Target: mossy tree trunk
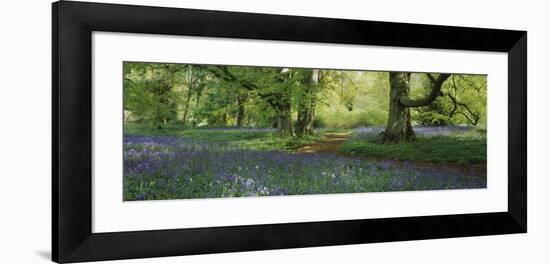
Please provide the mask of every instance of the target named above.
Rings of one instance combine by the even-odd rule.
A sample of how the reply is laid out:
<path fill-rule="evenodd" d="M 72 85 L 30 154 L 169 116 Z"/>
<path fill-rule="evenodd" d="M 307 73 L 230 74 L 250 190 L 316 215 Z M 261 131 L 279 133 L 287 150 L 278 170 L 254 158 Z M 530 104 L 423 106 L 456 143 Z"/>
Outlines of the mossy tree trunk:
<path fill-rule="evenodd" d="M 276 134 L 280 137 L 293 136 L 292 124 L 291 117 L 291 107 L 290 102 L 286 103 L 282 103 L 278 105 L 277 110 L 277 130 Z"/>
<path fill-rule="evenodd" d="M 291 71 L 287 68 L 283 68 L 280 73 L 278 80 L 280 84 L 279 90 L 271 95 L 269 102 L 277 114 L 277 136 L 281 137 L 294 136 L 294 132 L 292 126 L 292 119 L 291 115 L 292 111 L 292 106 L 290 88 L 288 81 L 290 79 Z"/>
<path fill-rule="evenodd" d="M 295 132 L 297 136 L 308 135 L 313 135 L 313 123 L 315 112 L 317 97 L 317 93 L 319 78 L 319 70 L 315 69 L 310 72 L 302 82 L 303 88 L 301 99 L 299 101 L 297 117 Z"/>
<path fill-rule="evenodd" d="M 381 137 L 382 143 L 395 143 L 405 141 L 410 141 L 415 139 L 415 134 L 412 128 L 410 110 L 411 107 L 419 107 L 431 104 L 440 94 L 441 88 L 443 84 L 450 76 L 450 74 L 441 74 L 436 78 L 430 74 L 426 74 L 430 82 L 430 93 L 425 98 L 417 99 L 412 99 L 409 97 L 410 91 L 410 81 L 411 73 L 395 72 L 389 72 L 390 92 L 389 114 L 387 126 Z"/>
<path fill-rule="evenodd" d="M 400 98 L 403 96 L 409 96 L 410 88 L 410 73 L 398 73 L 390 72 L 389 75 L 390 90 L 389 113 L 388 122 L 385 130 L 382 136 L 382 141 L 386 143 L 413 140 L 415 135 L 411 125 L 410 109 L 400 103 Z"/>

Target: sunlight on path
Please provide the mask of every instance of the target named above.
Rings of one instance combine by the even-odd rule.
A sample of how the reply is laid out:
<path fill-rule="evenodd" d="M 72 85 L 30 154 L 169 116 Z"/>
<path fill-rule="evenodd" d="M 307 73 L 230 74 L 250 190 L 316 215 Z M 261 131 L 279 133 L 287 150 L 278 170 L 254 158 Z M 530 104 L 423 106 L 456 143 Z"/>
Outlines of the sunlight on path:
<path fill-rule="evenodd" d="M 345 132 L 343 133 L 328 133 L 319 141 L 306 145 L 299 149 L 298 148 L 298 153 L 333 153 L 338 154 L 338 149 L 345 141 L 351 137 L 351 132 Z"/>

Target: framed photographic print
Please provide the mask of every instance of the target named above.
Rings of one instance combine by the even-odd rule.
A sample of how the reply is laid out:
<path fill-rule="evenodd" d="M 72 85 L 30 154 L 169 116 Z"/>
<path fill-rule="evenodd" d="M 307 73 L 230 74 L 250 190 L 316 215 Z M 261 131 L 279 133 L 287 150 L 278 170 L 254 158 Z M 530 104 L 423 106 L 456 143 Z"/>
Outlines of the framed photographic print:
<path fill-rule="evenodd" d="M 527 231 L 526 144 L 527 32 L 519 31 L 228 12 L 64 1 L 53 3 L 53 84 L 52 258 L 56 263 L 319 246 L 518 233 Z"/>

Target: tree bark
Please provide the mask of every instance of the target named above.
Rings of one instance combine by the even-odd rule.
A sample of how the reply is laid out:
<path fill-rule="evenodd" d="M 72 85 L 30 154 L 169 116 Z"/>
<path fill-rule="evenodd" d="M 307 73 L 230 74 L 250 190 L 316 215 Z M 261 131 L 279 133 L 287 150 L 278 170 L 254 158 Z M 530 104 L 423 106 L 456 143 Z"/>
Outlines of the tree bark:
<path fill-rule="evenodd" d="M 305 129 L 305 131 L 304 131 L 306 135 L 313 135 L 314 133 L 314 128 L 313 124 L 315 116 L 315 111 L 316 103 L 314 103 L 309 112 L 307 118 Z"/>
<path fill-rule="evenodd" d="M 277 130 L 276 134 L 280 137 L 293 136 L 292 124 L 291 119 L 291 107 L 290 102 L 286 103 L 282 103 L 278 105 L 277 110 L 278 108 L 277 115 Z"/>
<path fill-rule="evenodd" d="M 202 95 L 202 89 L 200 89 L 196 91 L 196 97 L 195 95 L 196 100 L 195 105 L 195 109 L 199 109 L 200 101 L 200 99 Z M 194 112 L 194 115 L 192 125 L 194 127 L 196 127 L 199 122 L 198 117 Z"/>
<path fill-rule="evenodd" d="M 394 72 L 389 72 L 390 92 L 389 114 L 387 126 L 381 137 L 382 142 L 387 143 L 396 143 L 402 141 L 409 141 L 415 139 L 415 134 L 412 128 L 410 112 L 410 107 L 419 107 L 431 104 L 440 94 L 441 88 L 444 82 L 449 78 L 450 74 L 441 74 L 435 79 L 431 74 L 427 74 L 428 78 L 430 79 L 431 87 L 430 93 L 424 98 L 416 99 L 412 99 L 409 97 L 410 89 L 410 73 Z"/>
<path fill-rule="evenodd" d="M 306 130 L 308 115 L 309 117 L 309 111 L 310 111 L 309 107 L 300 104 L 299 109 L 297 115 L 297 119 L 296 123 L 295 132 L 297 136 L 307 135 L 308 133 Z"/>
<path fill-rule="evenodd" d="M 440 94 L 442 85 L 450 76 L 450 74 L 439 74 L 438 78 L 434 78 L 431 74 L 427 74 L 428 78 L 430 79 L 431 87 L 430 93 L 425 98 L 415 99 L 411 99 L 408 95 L 404 95 L 400 98 L 399 102 L 403 105 L 407 107 L 420 107 L 428 105 L 432 103 Z M 391 76 L 390 81 L 391 83 Z"/>
<path fill-rule="evenodd" d="M 385 143 L 392 143 L 411 140 L 416 137 L 412 128 L 409 108 L 400 103 L 401 97 L 409 97 L 410 87 L 410 73 L 389 72 L 390 92 L 389 112 L 388 123 L 386 128 L 382 135 L 382 141 Z"/>
<path fill-rule="evenodd" d="M 236 122 L 236 126 L 239 127 L 243 127 L 244 120 L 245 116 L 245 104 L 246 98 L 242 96 L 239 96 L 237 100 L 238 108 Z"/>
<path fill-rule="evenodd" d="M 159 89 L 158 91 L 159 101 L 159 105 L 157 106 L 156 117 L 157 129 L 161 129 L 163 125 L 165 126 L 168 122 L 166 115 L 166 112 L 162 110 L 162 106 L 164 106 L 168 104 L 168 103 L 167 99 L 165 95 L 171 88 L 171 84 L 160 81 L 158 85 Z"/>
<path fill-rule="evenodd" d="M 308 135 L 313 134 L 313 123 L 315 111 L 316 103 L 316 87 L 314 87 L 318 84 L 319 74 L 319 70 L 311 70 L 311 76 L 306 77 L 303 82 L 304 88 L 302 97 L 299 103 L 297 117 L 295 132 L 297 136 Z"/>
<path fill-rule="evenodd" d="M 192 93 L 192 92 L 191 88 L 189 88 L 186 99 L 184 107 L 184 108 L 183 118 L 182 123 L 184 127 L 186 125 L 189 109 L 190 101 Z"/>
<path fill-rule="evenodd" d="M 184 108 L 183 120 L 182 121 L 183 126 L 185 126 L 186 125 L 190 102 L 191 98 L 194 88 L 194 84 L 193 71 L 191 66 L 188 66 L 186 74 L 187 87 L 188 89 L 186 100 Z"/>
<path fill-rule="evenodd" d="M 290 92 L 289 87 L 286 86 L 280 91 L 276 93 L 276 96 L 273 96 L 270 101 L 270 104 L 277 113 L 277 131 L 276 133 L 278 137 L 294 136 L 294 132 L 292 128 L 291 109 L 291 103 Z M 287 68 L 283 68 L 280 73 L 279 82 L 286 83 L 290 77 L 291 71 Z"/>
<path fill-rule="evenodd" d="M 305 133 L 308 135 L 312 135 L 314 131 L 313 130 L 313 124 L 315 116 L 316 105 L 317 101 L 317 93 L 319 89 L 318 89 L 317 85 L 319 84 L 320 78 L 320 70 L 318 69 L 314 69 L 312 73 L 312 82 L 314 86 L 312 92 L 313 90 L 313 92 L 310 99 L 310 104 L 308 114 L 306 120 Z"/>

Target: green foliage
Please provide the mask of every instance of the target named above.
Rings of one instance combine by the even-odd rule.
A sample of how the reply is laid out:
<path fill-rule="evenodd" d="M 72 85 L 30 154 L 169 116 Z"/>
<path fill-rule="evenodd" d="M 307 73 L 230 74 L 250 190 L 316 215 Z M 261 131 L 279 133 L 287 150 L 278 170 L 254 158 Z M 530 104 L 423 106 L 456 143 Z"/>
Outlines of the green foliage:
<path fill-rule="evenodd" d="M 352 86 L 353 96 L 347 97 L 348 99 L 353 98 L 353 108 L 350 112 L 349 105 L 351 103 L 343 104 L 341 100 L 336 101 L 334 98 L 341 98 L 342 92 L 349 94 L 346 90 L 341 87 L 338 82 L 336 86 L 331 86 L 324 91 L 325 98 L 322 103 L 318 108 L 318 113 L 316 121 L 318 127 L 347 129 L 351 128 L 371 126 L 384 126 L 387 120 L 389 103 L 389 89 L 388 74 L 385 72 L 353 72 L 345 75 L 352 79 L 348 84 Z"/>
<path fill-rule="evenodd" d="M 177 106 L 180 99 L 177 92 L 174 88 L 176 79 L 175 73 L 181 68 L 180 65 L 152 64 L 142 64 L 124 63 L 124 107 L 126 120 L 132 120 L 154 127 L 159 127 L 175 121 L 177 116 Z"/>
<path fill-rule="evenodd" d="M 465 125 L 484 126 L 486 123 L 486 100 L 487 84 L 485 75 L 453 75 L 443 85 L 440 96 L 433 102 L 427 106 L 412 109 L 413 120 L 415 120 L 417 124 L 433 126 L 453 125 L 457 125 L 461 124 Z M 417 75 L 412 84 L 412 90 L 421 96 L 426 96 L 429 92 L 427 83 L 429 81 L 424 74 L 415 74 Z"/>
<path fill-rule="evenodd" d="M 389 100 L 389 81 L 388 72 L 345 71 L 335 70 L 319 70 L 319 78 L 315 83 L 312 79 L 313 69 L 265 67 L 199 65 L 124 62 L 124 110 L 126 123 L 134 123 L 155 128 L 161 128 L 178 125 L 183 129 L 198 127 L 223 127 L 230 126 L 276 128 L 280 116 L 289 116 L 295 127 L 305 120 L 311 120 L 314 128 L 329 128 L 346 129 L 371 126 L 385 126 L 388 118 Z M 454 75 L 443 84 L 440 96 L 430 105 L 418 108 L 411 108 L 413 124 L 426 125 L 455 125 L 466 124 L 484 127 L 486 123 L 486 75 Z M 426 74 L 416 73 L 411 76 L 411 97 L 422 97 L 429 93 Z"/>

